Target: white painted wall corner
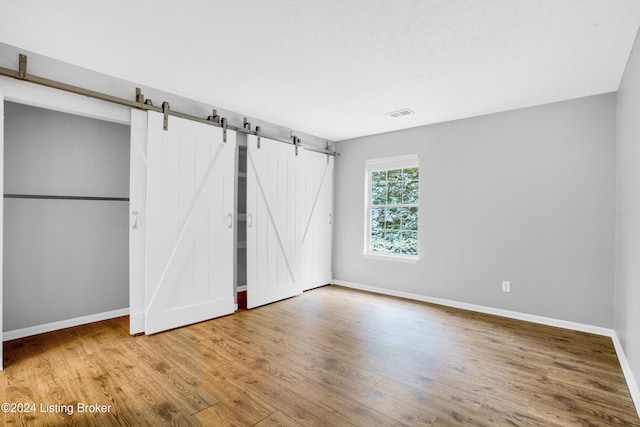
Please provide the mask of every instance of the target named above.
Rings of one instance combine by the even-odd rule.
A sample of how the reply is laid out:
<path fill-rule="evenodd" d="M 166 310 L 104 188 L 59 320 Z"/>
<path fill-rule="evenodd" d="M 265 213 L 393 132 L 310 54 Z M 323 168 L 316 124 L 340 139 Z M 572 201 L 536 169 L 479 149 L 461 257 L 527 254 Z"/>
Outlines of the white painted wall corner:
<path fill-rule="evenodd" d="M 621 366 L 633 401 L 637 412 L 640 418 L 640 390 L 634 376 L 622 345 L 615 331 L 614 330 L 611 337 Z"/>

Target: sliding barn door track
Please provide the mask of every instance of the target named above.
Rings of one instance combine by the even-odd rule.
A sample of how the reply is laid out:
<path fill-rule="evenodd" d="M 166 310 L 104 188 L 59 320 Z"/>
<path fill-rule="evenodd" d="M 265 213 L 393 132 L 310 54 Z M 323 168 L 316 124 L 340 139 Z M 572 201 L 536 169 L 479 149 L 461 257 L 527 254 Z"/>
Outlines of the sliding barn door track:
<path fill-rule="evenodd" d="M 136 88 L 135 100 L 131 100 L 114 96 L 100 92 L 33 75 L 27 73 L 27 56 L 19 53 L 19 67 L 18 71 L 13 70 L 0 66 L 0 75 L 76 94 L 142 110 L 158 112 L 164 114 L 164 130 L 168 129 L 168 115 L 222 128 L 225 135 L 227 129 L 258 136 L 258 142 L 260 137 L 265 137 L 277 141 L 293 145 L 297 151 L 301 144 L 301 139 L 291 134 L 291 140 L 268 136 L 261 133 L 260 127 L 256 125 L 256 130 L 251 130 L 251 124 L 245 119 L 242 128 L 227 124 L 227 119 L 218 115 L 215 109 L 207 118 L 203 118 L 189 114 L 183 113 L 170 109 L 168 102 L 163 102 L 161 106 L 154 106 L 151 100 L 145 99 L 140 88 Z M 331 149 L 328 145 L 324 150 L 307 147 L 302 147 L 307 150 L 322 153 L 328 156 L 338 156 L 339 154 Z"/>

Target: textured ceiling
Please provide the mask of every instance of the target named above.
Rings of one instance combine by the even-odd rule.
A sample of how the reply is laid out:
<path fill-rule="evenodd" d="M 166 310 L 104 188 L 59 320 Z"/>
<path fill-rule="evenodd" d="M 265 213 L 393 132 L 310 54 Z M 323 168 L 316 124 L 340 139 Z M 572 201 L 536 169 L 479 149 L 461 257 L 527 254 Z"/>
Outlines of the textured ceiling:
<path fill-rule="evenodd" d="M 617 90 L 628 57 L 640 24 L 640 1 L 634 0 L 305 0 L 237 0 L 233 1 L 185 0 L 36 1 L 0 0 L 0 42 L 130 81 L 203 102 L 334 141 L 354 137 L 575 98 Z M 384 113 L 406 108 L 413 110 L 414 114 L 393 119 Z"/>

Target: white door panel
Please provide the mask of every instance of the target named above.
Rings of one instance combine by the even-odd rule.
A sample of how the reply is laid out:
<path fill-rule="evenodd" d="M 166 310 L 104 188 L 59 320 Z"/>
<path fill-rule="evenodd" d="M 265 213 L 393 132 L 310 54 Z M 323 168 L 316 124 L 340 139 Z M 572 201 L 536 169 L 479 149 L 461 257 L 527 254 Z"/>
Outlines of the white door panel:
<path fill-rule="evenodd" d="M 302 238 L 302 255 L 303 289 L 306 290 L 330 283 L 332 278 L 331 265 L 332 234 L 333 176 L 333 158 L 319 153 L 308 152 L 304 160 L 305 165 L 304 216 L 305 220 L 304 231 Z"/>
<path fill-rule="evenodd" d="M 130 197 L 129 250 L 130 304 L 130 334 L 136 334 L 144 332 L 145 301 L 145 263 L 146 193 L 147 149 L 147 112 L 133 109 L 131 113 L 130 166 Z"/>
<path fill-rule="evenodd" d="M 301 215 L 305 201 L 299 195 L 304 191 L 300 178 L 303 173 L 303 150 L 299 150 L 300 155 L 296 156 L 292 146 L 261 137 L 261 147 L 257 149 L 257 137 L 249 135 L 247 139 L 247 154 L 248 158 L 247 175 L 247 307 L 251 308 L 300 294 L 302 290 L 301 255 L 301 238 L 305 219 Z"/>
<path fill-rule="evenodd" d="M 163 114 L 148 112 L 146 248 L 145 333 L 152 333 L 228 314 L 234 311 L 232 267 L 233 239 L 233 221 L 229 221 L 233 212 L 235 132 L 228 132 L 227 143 L 222 143 L 222 129 L 201 123 L 170 117 L 168 131 L 162 131 Z"/>

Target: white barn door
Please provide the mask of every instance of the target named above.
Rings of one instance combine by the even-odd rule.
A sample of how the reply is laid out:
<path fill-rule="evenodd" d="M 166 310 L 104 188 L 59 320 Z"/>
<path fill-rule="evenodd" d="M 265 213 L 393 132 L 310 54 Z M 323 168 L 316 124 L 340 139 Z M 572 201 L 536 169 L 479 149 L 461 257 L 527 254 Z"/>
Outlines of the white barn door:
<path fill-rule="evenodd" d="M 143 111 L 132 109 L 131 114 L 130 147 L 130 200 L 129 245 L 130 334 L 144 333 L 145 328 L 145 235 L 146 213 L 146 182 L 147 160 L 147 113 Z"/>
<path fill-rule="evenodd" d="M 307 152 L 303 160 L 304 164 L 304 226 L 302 238 L 302 256 L 303 290 L 307 290 L 328 284 L 332 281 L 332 233 L 333 211 L 333 175 L 334 157 L 312 152 Z"/>
<path fill-rule="evenodd" d="M 167 131 L 163 131 L 163 114 L 148 112 L 147 154 L 145 262 L 145 332 L 149 334 L 229 314 L 235 310 L 233 283 L 234 170 L 235 132 L 229 131 L 225 144 L 221 128 L 173 117 L 169 118 Z"/>
<path fill-rule="evenodd" d="M 303 149 L 299 149 L 299 155 L 295 156 L 295 150 L 293 146 L 261 137 L 261 148 L 257 148 L 257 136 L 248 135 L 247 144 L 247 307 L 252 308 L 301 294 L 303 290 L 301 266 L 301 240 L 304 220 L 303 215 L 304 199 L 300 197 L 304 189 L 302 180 L 304 164 L 302 160 L 305 153 Z"/>

